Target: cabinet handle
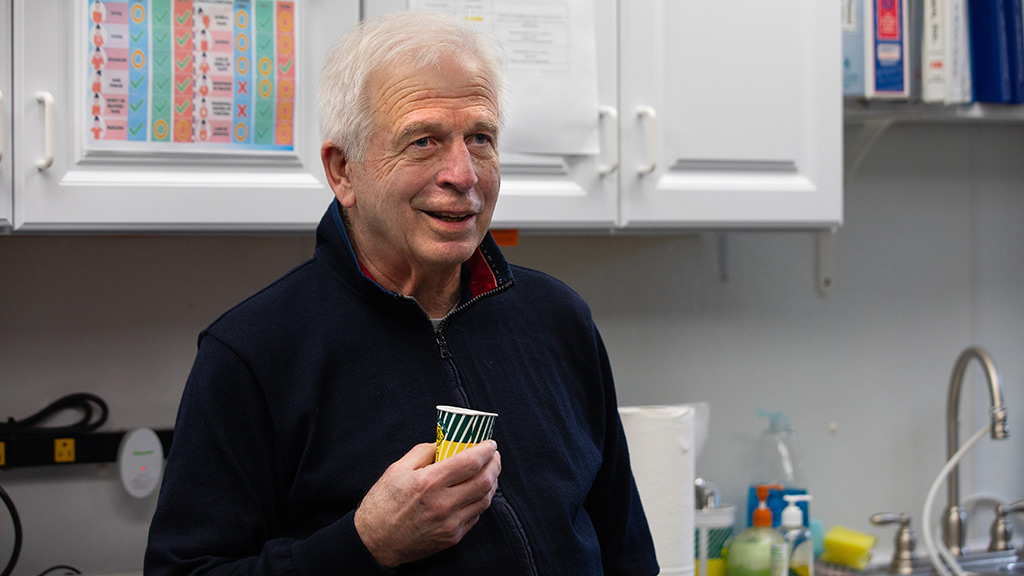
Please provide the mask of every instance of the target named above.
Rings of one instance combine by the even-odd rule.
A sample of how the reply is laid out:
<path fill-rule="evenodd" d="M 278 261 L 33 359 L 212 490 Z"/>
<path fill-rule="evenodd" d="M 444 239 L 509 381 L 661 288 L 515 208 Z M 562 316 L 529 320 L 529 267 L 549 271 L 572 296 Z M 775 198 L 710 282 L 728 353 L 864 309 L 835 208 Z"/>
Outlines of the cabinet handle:
<path fill-rule="evenodd" d="M 609 164 L 602 164 L 598 166 L 598 173 L 602 176 L 609 174 L 617 169 L 619 162 L 619 145 L 618 122 L 618 116 L 616 108 L 604 105 L 599 107 L 599 115 L 604 125 L 610 126 L 611 135 L 610 160 Z"/>
<path fill-rule="evenodd" d="M 647 106 L 639 106 L 637 109 L 637 114 L 642 121 L 644 117 L 648 118 L 649 127 L 647 131 L 647 151 L 649 163 L 638 165 L 637 170 L 639 174 L 647 174 L 652 172 L 656 169 L 657 156 L 656 143 L 657 145 L 656 130 L 656 120 L 657 116 L 654 108 Z"/>
<path fill-rule="evenodd" d="M 3 156 L 3 105 L 3 95 L 1 90 L 0 93 L 0 160 Z"/>
<path fill-rule="evenodd" d="M 45 154 L 44 158 L 37 160 L 36 166 L 39 171 L 44 170 L 48 168 L 52 165 L 54 158 L 53 127 L 53 106 L 54 100 L 52 94 L 48 92 L 42 91 L 36 94 L 37 101 L 43 104 L 44 108 L 45 150 Z"/>

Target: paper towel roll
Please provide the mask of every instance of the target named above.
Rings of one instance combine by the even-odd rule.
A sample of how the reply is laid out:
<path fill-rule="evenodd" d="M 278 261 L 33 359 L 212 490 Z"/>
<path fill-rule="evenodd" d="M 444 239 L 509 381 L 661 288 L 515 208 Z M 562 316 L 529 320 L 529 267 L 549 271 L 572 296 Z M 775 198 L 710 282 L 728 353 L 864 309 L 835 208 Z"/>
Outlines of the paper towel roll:
<path fill-rule="evenodd" d="M 695 466 L 695 407 L 690 405 L 620 407 L 620 414 L 629 449 L 631 466 L 651 532 L 662 575 L 694 575 L 694 534 L 695 496 L 694 492 Z"/>

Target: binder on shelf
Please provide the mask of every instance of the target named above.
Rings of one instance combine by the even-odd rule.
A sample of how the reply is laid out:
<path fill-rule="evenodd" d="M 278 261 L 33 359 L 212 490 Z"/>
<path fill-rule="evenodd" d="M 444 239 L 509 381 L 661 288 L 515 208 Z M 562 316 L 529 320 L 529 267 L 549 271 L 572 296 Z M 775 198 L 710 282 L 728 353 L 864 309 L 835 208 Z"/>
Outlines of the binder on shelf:
<path fill-rule="evenodd" d="M 968 7 L 974 98 L 977 102 L 1004 103 L 1011 101 L 1012 93 L 1010 79 L 1008 29 L 1006 0 L 970 0 Z"/>
<path fill-rule="evenodd" d="M 870 27 L 870 41 L 865 38 L 865 66 L 866 70 L 865 93 L 866 98 L 908 99 L 910 78 L 908 29 L 906 0 L 870 0 L 865 3 L 865 21 Z"/>
<path fill-rule="evenodd" d="M 945 103 L 947 95 L 948 75 L 946 56 L 946 44 L 948 40 L 948 25 L 946 19 L 946 0 L 924 0 L 923 11 L 921 18 L 923 27 L 922 32 L 921 60 L 922 64 L 922 91 L 921 100 L 927 103 Z"/>
<path fill-rule="evenodd" d="M 1010 103 L 1024 103 L 1024 9 L 1022 0 L 1005 0 L 1007 18 L 1008 61 L 1011 92 Z"/>
<path fill-rule="evenodd" d="M 841 14 L 842 43 L 843 55 L 843 96 L 865 96 L 865 13 L 864 6 L 865 0 L 841 0 Z M 869 4 L 873 0 L 866 0 Z"/>
<path fill-rule="evenodd" d="M 909 23 L 907 38 L 908 49 L 906 52 L 909 65 L 909 80 L 908 97 L 910 101 L 916 102 L 922 100 L 922 60 L 923 24 L 923 10 L 924 0 L 907 0 L 907 7 L 906 18 Z"/>
<path fill-rule="evenodd" d="M 945 7 L 946 27 L 947 34 L 946 49 L 947 83 L 946 104 L 960 104 L 973 102 L 973 87 L 971 65 L 971 51 L 967 0 L 947 0 Z"/>

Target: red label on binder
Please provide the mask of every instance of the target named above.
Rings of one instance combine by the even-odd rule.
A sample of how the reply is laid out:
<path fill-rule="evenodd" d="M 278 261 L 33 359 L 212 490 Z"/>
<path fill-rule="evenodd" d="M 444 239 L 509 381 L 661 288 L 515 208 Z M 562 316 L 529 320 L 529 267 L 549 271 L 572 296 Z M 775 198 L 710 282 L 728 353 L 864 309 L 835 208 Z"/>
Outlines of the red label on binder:
<path fill-rule="evenodd" d="M 876 0 L 876 26 L 877 24 L 876 36 L 877 40 L 886 41 L 900 41 L 901 37 L 900 12 L 900 0 Z"/>

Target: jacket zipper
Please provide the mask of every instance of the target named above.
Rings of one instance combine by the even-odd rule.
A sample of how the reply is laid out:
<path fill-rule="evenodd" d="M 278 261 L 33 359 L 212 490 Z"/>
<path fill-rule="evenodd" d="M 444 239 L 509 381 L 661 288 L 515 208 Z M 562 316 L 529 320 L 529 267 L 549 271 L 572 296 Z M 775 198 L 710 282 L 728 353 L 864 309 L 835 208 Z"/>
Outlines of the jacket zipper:
<path fill-rule="evenodd" d="M 516 513 L 511 504 L 504 495 L 499 485 L 499 487 L 492 502 L 492 508 L 497 503 L 510 521 L 514 529 L 525 556 L 525 560 L 529 567 L 532 575 L 537 576 L 538 572 L 527 535 Z M 496 514 L 499 511 L 495 510 Z"/>
<path fill-rule="evenodd" d="M 451 359 L 452 355 L 448 346 L 445 335 L 445 331 L 447 324 L 449 318 L 467 308 L 479 300 L 490 295 L 499 293 L 511 286 L 511 282 L 505 282 L 503 284 L 476 296 L 452 309 L 449 313 L 444 316 L 435 332 L 435 336 L 439 349 L 440 355 L 442 359 Z"/>
<path fill-rule="evenodd" d="M 447 361 L 455 383 L 455 390 L 458 394 L 464 407 L 469 407 L 468 396 L 462 386 L 445 334 L 445 330 L 449 318 L 470 306 L 482 298 L 505 290 L 512 285 L 509 281 L 484 293 L 478 295 L 451 310 L 441 321 L 435 333 L 435 338 L 438 345 L 441 358 Z M 508 518 L 521 544 L 532 575 L 536 576 L 538 573 L 526 533 L 515 511 L 499 487 L 497 493 L 497 497 L 492 503 L 492 507 L 496 502 L 500 507 L 500 512 Z"/>

